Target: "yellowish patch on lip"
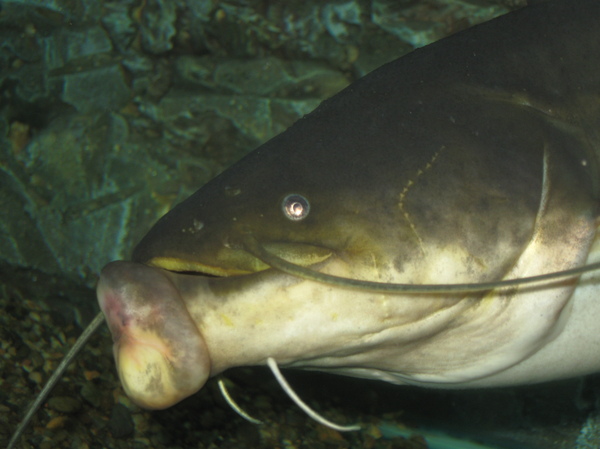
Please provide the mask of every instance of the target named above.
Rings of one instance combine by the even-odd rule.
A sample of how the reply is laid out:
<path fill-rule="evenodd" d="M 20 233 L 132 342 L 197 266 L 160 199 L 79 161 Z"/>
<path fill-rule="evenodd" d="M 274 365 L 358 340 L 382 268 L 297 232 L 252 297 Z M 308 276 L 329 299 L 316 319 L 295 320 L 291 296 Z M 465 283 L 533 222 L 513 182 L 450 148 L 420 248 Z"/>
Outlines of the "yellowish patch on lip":
<path fill-rule="evenodd" d="M 250 274 L 268 269 L 270 266 L 245 251 L 233 251 L 225 249 L 216 257 L 221 266 L 211 265 L 201 262 L 174 257 L 154 257 L 148 261 L 147 265 L 175 272 L 185 272 L 203 274 L 222 277 Z M 265 243 L 264 249 L 291 263 L 306 267 L 325 261 L 333 254 L 330 249 L 307 244 L 289 243 L 279 243 Z"/>
<path fill-rule="evenodd" d="M 147 265 L 154 267 L 161 268 L 169 271 L 198 273 L 222 277 L 228 276 L 248 274 L 252 271 L 235 269 L 228 269 L 208 265 L 197 262 L 170 257 L 155 257 L 148 261 Z"/>

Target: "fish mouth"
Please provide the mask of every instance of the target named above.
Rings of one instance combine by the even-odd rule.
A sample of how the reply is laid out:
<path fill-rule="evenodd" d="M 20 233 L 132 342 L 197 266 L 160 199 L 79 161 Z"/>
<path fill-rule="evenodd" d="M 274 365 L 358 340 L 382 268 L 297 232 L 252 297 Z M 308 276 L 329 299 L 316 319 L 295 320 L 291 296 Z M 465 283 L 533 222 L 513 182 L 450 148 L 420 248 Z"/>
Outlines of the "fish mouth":
<path fill-rule="evenodd" d="M 273 268 L 243 246 L 238 248 L 224 246 L 214 255 L 203 255 L 203 257 L 185 256 L 153 256 L 144 263 L 152 267 L 160 268 L 173 272 L 221 277 L 240 276 L 264 271 Z M 269 253 L 295 265 L 306 267 L 311 266 L 325 261 L 331 257 L 333 253 L 331 249 L 307 243 L 272 242 L 260 245 L 261 248 Z M 254 239 L 254 245 L 259 245 Z"/>

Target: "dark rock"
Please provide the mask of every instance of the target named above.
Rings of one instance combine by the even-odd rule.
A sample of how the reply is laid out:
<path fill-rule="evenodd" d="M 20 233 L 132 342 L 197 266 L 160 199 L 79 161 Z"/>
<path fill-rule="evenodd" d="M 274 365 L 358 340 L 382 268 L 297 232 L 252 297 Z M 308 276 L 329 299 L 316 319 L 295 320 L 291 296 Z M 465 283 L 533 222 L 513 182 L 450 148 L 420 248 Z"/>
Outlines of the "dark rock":
<path fill-rule="evenodd" d="M 59 30 L 51 36 L 43 39 L 44 49 L 44 59 L 48 69 L 52 70 L 81 62 L 93 56 L 111 52 L 113 47 L 111 41 L 102 27 L 98 26 L 90 26 L 77 29 L 70 28 Z"/>
<path fill-rule="evenodd" d="M 81 389 L 81 394 L 84 399 L 94 407 L 98 407 L 101 405 L 102 397 L 102 392 L 91 383 L 86 383 Z"/>
<path fill-rule="evenodd" d="M 137 30 L 130 13 L 132 5 L 136 4 L 134 0 L 122 0 L 113 2 L 105 2 L 104 6 L 106 13 L 101 20 L 104 27 L 109 33 L 111 39 L 114 44 L 121 53 L 126 52 L 136 35 Z"/>
<path fill-rule="evenodd" d="M 119 109 L 123 106 L 130 100 L 131 94 L 129 87 L 125 81 L 121 67 L 118 65 L 110 65 L 112 66 L 98 68 L 70 74 L 64 76 L 64 87 L 61 99 L 65 102 L 72 105 L 81 113 L 87 113 L 99 111 L 108 111 Z"/>
<path fill-rule="evenodd" d="M 48 400 L 48 406 L 50 409 L 64 413 L 74 413 L 78 412 L 81 408 L 81 402 L 75 398 L 66 396 L 60 396 L 56 397 L 53 397 Z"/>
<path fill-rule="evenodd" d="M 140 28 L 141 34 L 142 44 L 145 50 L 153 54 L 161 54 L 173 49 L 173 39 L 177 31 L 176 26 L 177 13 L 176 9 L 177 3 L 171 0 L 147 0 L 144 7 L 141 12 L 141 24 Z"/>
<path fill-rule="evenodd" d="M 116 404 L 112 410 L 110 419 L 108 425 L 108 427 L 113 437 L 118 438 L 126 438 L 134 433 L 134 423 L 130 412 L 126 407 L 121 404 Z"/>

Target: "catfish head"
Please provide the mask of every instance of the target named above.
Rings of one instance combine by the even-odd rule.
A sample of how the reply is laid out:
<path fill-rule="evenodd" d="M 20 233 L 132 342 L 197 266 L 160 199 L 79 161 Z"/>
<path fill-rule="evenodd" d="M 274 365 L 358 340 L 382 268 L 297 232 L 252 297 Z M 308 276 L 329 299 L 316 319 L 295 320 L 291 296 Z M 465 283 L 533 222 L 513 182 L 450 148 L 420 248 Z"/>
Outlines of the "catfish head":
<path fill-rule="evenodd" d="M 515 384 L 564 377 L 597 369 L 594 353 L 570 351 L 571 363 L 558 362 L 556 345 L 567 347 L 587 339 L 576 332 L 587 318 L 582 312 L 573 320 L 575 291 L 593 297 L 574 277 L 533 286 L 416 294 L 394 289 L 354 289 L 352 281 L 415 285 L 494 282 L 575 268 L 595 257 L 597 204 L 595 151 L 587 125 L 568 109 L 581 110 L 559 76 L 551 77 L 542 57 L 551 44 L 546 41 L 541 49 L 535 35 L 554 36 L 553 31 L 520 33 L 517 48 L 500 48 L 498 35 L 514 35 L 513 18 L 499 20 L 416 51 L 365 76 L 234 165 L 164 216 L 134 249 L 133 262 L 113 262 L 103 270 L 98 287 L 99 300 L 113 334 L 118 370 L 126 391 L 138 405 L 164 409 L 201 388 L 208 378 L 234 366 L 265 364 L 271 358 L 283 366 L 319 370 L 404 384 L 433 385 L 454 388 Z M 308 275 L 297 276 L 275 269 L 264 253 L 315 273 L 351 280 L 330 285 Z M 517 22 L 532 21 L 531 28 L 546 30 L 547 22 L 534 12 L 524 11 Z M 575 59 L 579 53 L 565 53 L 557 69 L 561 76 L 568 71 L 567 55 Z"/>

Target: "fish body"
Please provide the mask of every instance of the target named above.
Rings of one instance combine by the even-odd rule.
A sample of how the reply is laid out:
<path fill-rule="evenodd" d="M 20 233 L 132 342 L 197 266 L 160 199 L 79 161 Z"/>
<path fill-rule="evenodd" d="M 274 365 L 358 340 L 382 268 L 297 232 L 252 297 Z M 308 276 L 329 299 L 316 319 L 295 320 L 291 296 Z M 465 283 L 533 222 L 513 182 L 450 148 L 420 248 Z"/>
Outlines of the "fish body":
<path fill-rule="evenodd" d="M 592 272 L 581 277 L 474 293 L 386 293 L 325 284 L 272 269 L 249 249 L 248 240 L 284 260 L 330 275 L 384 283 L 431 284 L 498 281 L 563 270 L 600 260 L 600 242 L 597 237 L 600 149 L 600 2 L 593 0 L 547 2 L 528 7 L 417 50 L 360 79 L 213 180 L 162 218 L 138 245 L 130 262 L 113 262 L 102 271 L 97 294 L 114 338 L 116 363 L 126 392 L 138 403 L 149 408 L 165 408 L 198 390 L 211 377 L 231 367 L 262 364 L 272 357 L 282 366 L 325 371 L 404 384 L 457 388 L 523 384 L 600 371 L 600 336 L 596 324 L 600 316 L 600 275 Z"/>

